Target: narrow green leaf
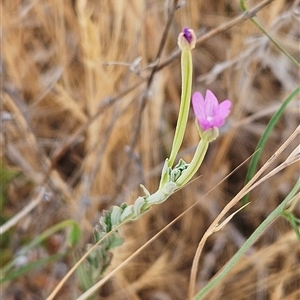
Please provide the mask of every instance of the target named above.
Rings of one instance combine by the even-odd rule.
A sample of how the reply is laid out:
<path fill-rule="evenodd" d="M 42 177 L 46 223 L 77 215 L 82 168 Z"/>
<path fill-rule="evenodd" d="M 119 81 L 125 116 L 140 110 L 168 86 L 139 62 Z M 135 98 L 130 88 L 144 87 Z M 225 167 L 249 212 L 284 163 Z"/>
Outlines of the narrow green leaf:
<path fill-rule="evenodd" d="M 79 226 L 75 221 L 71 227 L 70 231 L 68 235 L 68 243 L 70 247 L 74 247 L 78 242 L 80 238 L 81 234 L 81 232 Z"/>
<path fill-rule="evenodd" d="M 300 232 L 299 228 L 297 224 L 298 223 L 298 219 L 294 217 L 294 215 L 290 212 L 284 211 L 280 214 L 287 220 L 288 220 L 295 232 L 298 240 L 300 244 Z"/>
<path fill-rule="evenodd" d="M 1 284 L 5 282 L 19 277 L 20 276 L 25 274 L 33 270 L 43 266 L 53 261 L 56 261 L 60 259 L 66 255 L 66 253 L 62 253 L 64 254 L 57 254 L 29 263 L 15 270 L 8 273 L 9 274 L 4 274 L 4 278 L 0 278 L 0 282 Z"/>
<path fill-rule="evenodd" d="M 49 228 L 39 235 L 27 245 L 21 248 L 21 250 L 19 254 L 19 256 L 23 256 L 27 254 L 29 250 L 30 250 L 39 245 L 47 238 L 56 232 L 68 227 L 71 226 L 71 232 L 73 229 L 74 240 L 75 242 L 79 234 L 80 234 L 78 224 L 73 220 L 65 220 Z M 8 273 L 9 270 L 13 268 L 18 257 L 16 257 L 5 265 L 1 270 L 2 274 Z"/>
<path fill-rule="evenodd" d="M 298 86 L 285 100 L 282 104 L 278 110 L 273 116 L 269 122 L 262 136 L 259 141 L 254 154 L 250 162 L 249 168 L 246 177 L 245 184 L 246 184 L 251 180 L 254 175 L 256 171 L 258 162 L 261 154 L 266 142 L 268 139 L 273 129 L 284 112 L 284 111 L 287 106 L 291 101 L 300 91 L 300 86 Z M 249 202 L 248 201 L 249 195 L 248 193 L 242 200 L 242 204 L 244 205 Z"/>

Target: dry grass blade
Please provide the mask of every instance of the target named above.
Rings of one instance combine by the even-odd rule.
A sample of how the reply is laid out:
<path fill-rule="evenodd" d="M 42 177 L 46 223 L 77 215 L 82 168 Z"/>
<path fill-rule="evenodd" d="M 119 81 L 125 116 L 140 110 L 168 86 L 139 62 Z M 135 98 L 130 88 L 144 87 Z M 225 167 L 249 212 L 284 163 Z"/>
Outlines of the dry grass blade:
<path fill-rule="evenodd" d="M 12 218 L 4 224 L 0 226 L 0 236 L 12 227 L 16 225 L 21 219 L 29 214 L 31 210 L 32 210 L 37 206 L 38 206 L 43 199 L 45 191 L 45 190 L 43 187 L 39 192 L 36 198 L 33 200 L 25 207 L 18 213 L 13 216 L 13 218 Z"/>
<path fill-rule="evenodd" d="M 286 148 L 288 146 L 299 136 L 300 132 L 300 126 L 298 126 L 293 133 L 262 167 L 257 171 L 255 175 L 242 189 L 224 208 L 220 213 L 215 219 L 204 234 L 199 244 L 195 255 L 191 272 L 190 284 L 189 289 L 189 299 L 193 298 L 195 286 L 197 270 L 200 257 L 203 247 L 207 240 L 215 231 L 215 229 L 220 221 L 230 209 L 234 207 L 240 200 L 243 196 L 251 191 L 255 186 L 257 180 L 270 166 Z M 273 171 L 271 176 L 279 172 L 282 168 L 281 167 Z M 268 175 L 263 178 L 259 183 L 263 182 L 265 180 L 270 176 Z M 288 166 L 288 164 L 284 164 L 284 168 Z M 299 161 L 299 158 L 292 162 Z"/>

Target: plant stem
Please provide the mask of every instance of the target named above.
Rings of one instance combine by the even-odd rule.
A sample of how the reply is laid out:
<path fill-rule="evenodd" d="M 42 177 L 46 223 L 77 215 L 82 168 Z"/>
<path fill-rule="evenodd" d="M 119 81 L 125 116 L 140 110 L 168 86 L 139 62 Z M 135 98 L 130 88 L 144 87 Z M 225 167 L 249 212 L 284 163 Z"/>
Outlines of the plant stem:
<path fill-rule="evenodd" d="M 260 22 L 255 19 L 257 18 L 251 17 L 250 20 L 262 31 L 275 46 L 299 68 L 300 68 L 300 63 L 290 54 L 272 37 L 260 23 Z M 247 8 L 245 2 L 245 0 L 240 0 L 240 5 L 243 12 L 247 12 Z"/>
<path fill-rule="evenodd" d="M 183 50 L 181 56 L 181 61 L 182 83 L 182 87 L 181 100 L 178 119 L 176 127 L 175 132 L 172 148 L 168 164 L 169 168 L 173 165 L 177 155 L 180 147 L 182 143 L 185 130 L 187 122 L 190 105 L 191 94 L 192 84 L 192 56 L 190 50 Z"/>
<path fill-rule="evenodd" d="M 201 139 L 197 147 L 196 151 L 192 160 L 189 166 L 184 172 L 178 179 L 175 183 L 179 186 L 182 186 L 189 182 L 190 179 L 192 178 L 199 168 L 204 158 L 208 148 L 209 142 L 204 139 Z"/>

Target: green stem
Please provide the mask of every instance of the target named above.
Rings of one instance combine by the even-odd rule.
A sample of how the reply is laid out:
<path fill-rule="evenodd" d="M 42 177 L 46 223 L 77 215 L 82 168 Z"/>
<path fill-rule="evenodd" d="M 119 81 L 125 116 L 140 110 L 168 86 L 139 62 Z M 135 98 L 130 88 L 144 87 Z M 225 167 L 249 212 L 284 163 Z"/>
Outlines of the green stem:
<path fill-rule="evenodd" d="M 262 31 L 277 48 L 283 53 L 299 68 L 300 68 L 300 66 L 299 62 L 282 47 L 273 37 L 269 35 L 269 34 L 259 22 L 259 21 L 255 20 L 257 19 L 253 17 L 249 19 Z M 240 0 L 240 5 L 243 12 L 246 12 L 247 10 L 246 3 L 245 5 L 245 0 Z"/>
<path fill-rule="evenodd" d="M 209 142 L 204 139 L 201 139 L 199 143 L 193 158 L 189 166 L 177 180 L 176 183 L 179 187 L 185 185 L 192 178 L 199 168 L 204 158 L 208 148 Z"/>
<path fill-rule="evenodd" d="M 300 188 L 300 180 L 299 178 L 294 187 L 287 197 L 284 200 L 261 224 L 246 241 L 235 255 L 231 259 L 219 273 L 219 274 L 212 279 L 194 298 L 194 300 L 199 300 L 203 298 L 209 291 L 221 281 L 234 266 L 238 261 L 250 247 L 259 237 L 264 231 L 277 217 L 281 215 L 282 211 L 284 210 L 286 206 Z"/>
<path fill-rule="evenodd" d="M 190 105 L 191 94 L 192 84 L 192 56 L 190 50 L 183 50 L 181 56 L 182 85 L 182 89 L 181 100 L 178 119 L 175 132 L 172 148 L 168 164 L 169 168 L 173 165 L 177 155 L 180 147 L 182 143 L 185 130 L 187 122 Z"/>
<path fill-rule="evenodd" d="M 300 244 L 300 232 L 297 222 L 297 218 L 295 218 L 293 214 L 289 212 L 285 211 L 282 211 L 281 215 L 287 220 L 289 221 L 297 236 L 299 242 Z"/>

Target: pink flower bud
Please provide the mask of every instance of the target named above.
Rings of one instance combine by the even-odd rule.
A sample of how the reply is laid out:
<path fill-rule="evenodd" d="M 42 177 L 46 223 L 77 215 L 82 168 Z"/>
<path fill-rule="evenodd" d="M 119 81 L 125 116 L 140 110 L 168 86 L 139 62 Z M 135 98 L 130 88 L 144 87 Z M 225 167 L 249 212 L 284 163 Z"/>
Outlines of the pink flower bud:
<path fill-rule="evenodd" d="M 186 27 L 185 27 L 178 37 L 178 45 L 181 50 L 192 50 L 194 47 L 195 49 L 196 41 L 196 36 L 193 30 Z"/>

